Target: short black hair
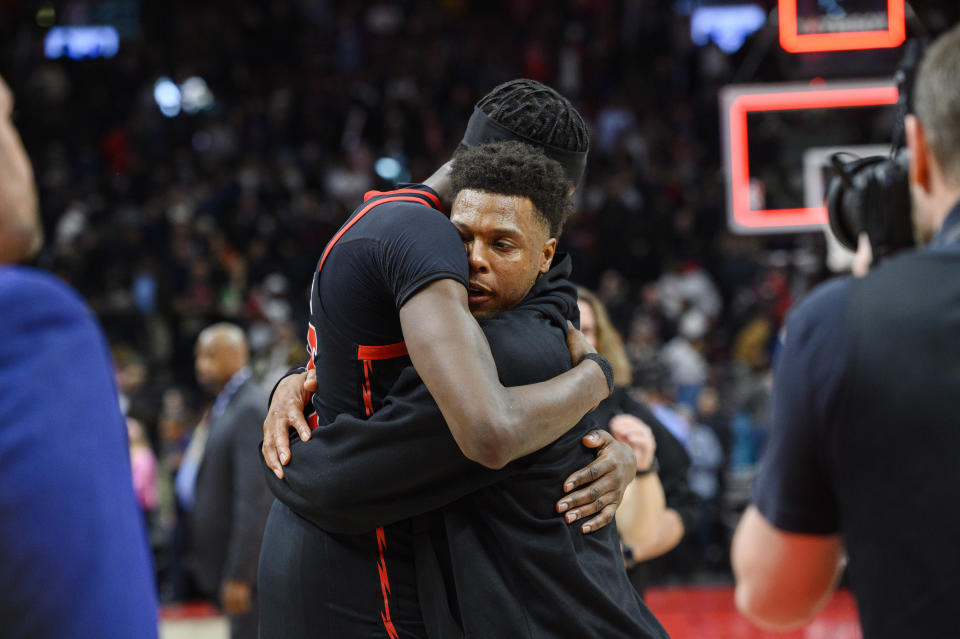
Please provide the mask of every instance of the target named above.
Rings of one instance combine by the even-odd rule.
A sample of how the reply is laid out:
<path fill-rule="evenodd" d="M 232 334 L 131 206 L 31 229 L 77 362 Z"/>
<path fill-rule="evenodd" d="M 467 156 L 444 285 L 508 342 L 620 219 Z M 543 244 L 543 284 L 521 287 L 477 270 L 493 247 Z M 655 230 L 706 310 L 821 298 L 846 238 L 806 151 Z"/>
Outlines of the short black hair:
<path fill-rule="evenodd" d="M 562 231 L 564 223 L 572 210 L 572 202 L 568 193 L 569 183 L 561 165 L 545 155 L 541 149 L 530 144 L 512 140 L 491 142 L 458 151 L 453 160 L 450 177 L 454 200 L 461 190 L 474 189 L 498 194 L 526 197 L 530 199 L 536 212 L 548 228 L 550 237 L 558 237 Z"/>
<path fill-rule="evenodd" d="M 586 124 L 580 114 L 572 105 L 569 100 L 550 87 L 534 80 L 526 79 L 515 79 L 497 86 L 477 103 L 476 107 L 493 120 L 513 131 L 539 143 L 571 151 L 584 152 L 589 151 L 589 134 Z"/>

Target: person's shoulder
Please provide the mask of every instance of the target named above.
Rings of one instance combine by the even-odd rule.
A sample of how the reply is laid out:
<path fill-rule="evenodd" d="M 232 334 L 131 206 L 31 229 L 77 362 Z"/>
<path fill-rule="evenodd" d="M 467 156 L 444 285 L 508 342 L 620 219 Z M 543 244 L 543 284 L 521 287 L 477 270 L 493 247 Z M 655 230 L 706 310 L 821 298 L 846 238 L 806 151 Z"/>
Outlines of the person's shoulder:
<path fill-rule="evenodd" d="M 361 220 L 345 240 L 369 240 L 387 250 L 394 249 L 404 252 L 421 247 L 425 248 L 429 247 L 431 251 L 447 249 L 462 252 L 462 243 L 458 232 L 447 216 L 442 212 L 423 203 L 412 201 L 392 201 L 384 199 L 384 203 L 379 205 Z"/>
<path fill-rule="evenodd" d="M 533 309 L 520 307 L 505 312 L 495 318 L 482 320 L 480 324 L 488 342 L 503 383 L 508 386 L 512 386 L 540 382 L 560 374 L 571 368 L 570 355 L 566 344 L 565 333 L 561 330 L 543 314 Z"/>
<path fill-rule="evenodd" d="M 825 329 L 833 328 L 840 332 L 844 324 L 846 307 L 850 294 L 852 280 L 849 276 L 830 280 L 815 287 L 790 311 L 787 324 L 788 334 L 796 336 L 800 332 L 804 338 L 826 334 Z"/>
<path fill-rule="evenodd" d="M 797 317 L 818 317 L 824 314 L 831 314 L 844 305 L 849 296 L 852 280 L 850 276 L 831 279 L 813 288 L 796 306 L 791 315 Z"/>
<path fill-rule="evenodd" d="M 395 225 L 402 225 L 407 222 L 420 221 L 434 222 L 448 220 L 443 212 L 437 208 L 439 204 L 439 200 L 433 192 L 417 186 L 413 188 L 402 188 L 392 191 L 366 193 L 364 202 L 356 209 L 358 213 L 375 208 L 378 214 L 371 216 L 370 220 L 386 226 Z"/>
<path fill-rule="evenodd" d="M 489 340 L 513 342 L 522 341 L 521 335 L 525 336 L 530 334 L 539 336 L 546 341 L 559 341 L 565 343 L 565 337 L 560 330 L 550 330 L 557 328 L 551 318 L 534 308 L 520 306 L 505 311 L 494 317 L 482 319 L 478 322 Z"/>
<path fill-rule="evenodd" d="M 40 313 L 49 313 L 55 311 L 85 315 L 89 312 L 85 303 L 76 291 L 57 277 L 32 268 L 15 266 L 0 267 L 0 307 L 4 307 L 6 316 Z"/>
<path fill-rule="evenodd" d="M 791 311 L 782 337 L 783 349 L 777 354 L 775 366 L 780 392 L 799 397 L 803 396 L 807 389 L 817 388 L 819 415 L 825 415 L 829 412 L 827 406 L 841 385 L 850 349 L 849 341 L 848 319 L 851 295 L 855 285 L 860 281 L 850 277 L 836 278 L 820 285 L 812 291 Z"/>
<path fill-rule="evenodd" d="M 407 229 L 417 232 L 424 230 L 437 229 L 457 236 L 455 228 L 446 215 L 437 209 L 414 202 L 399 201 L 401 202 L 389 202 L 380 206 L 390 208 L 390 210 L 381 211 L 381 215 L 375 216 L 379 223 L 387 227 Z"/>

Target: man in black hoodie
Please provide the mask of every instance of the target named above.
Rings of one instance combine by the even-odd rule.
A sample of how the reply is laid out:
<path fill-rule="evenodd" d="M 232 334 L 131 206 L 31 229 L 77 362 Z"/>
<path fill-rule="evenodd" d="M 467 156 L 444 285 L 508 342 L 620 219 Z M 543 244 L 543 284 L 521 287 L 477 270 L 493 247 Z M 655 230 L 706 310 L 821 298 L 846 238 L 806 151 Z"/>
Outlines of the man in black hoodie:
<path fill-rule="evenodd" d="M 460 452 L 427 388 L 412 367 L 403 371 L 379 410 L 366 420 L 343 415 L 317 429 L 309 442 L 292 441 L 292 460 L 282 481 L 269 472 L 265 473 L 276 496 L 296 512 L 331 533 L 358 533 L 414 517 L 419 606 L 431 637 L 557 637 L 561 636 L 666 637 L 666 633 L 636 594 L 624 571 L 615 527 L 606 527 L 590 535 L 581 535 L 576 507 L 561 516 L 554 510 L 555 489 L 594 457 L 580 439 L 596 425 L 588 416 L 554 443 L 494 471 L 469 460 Z M 567 321 L 577 321 L 576 290 L 569 281 L 570 257 L 555 257 L 556 240 L 571 206 L 560 166 L 534 148 L 517 142 L 498 142 L 461 152 L 455 159 L 451 178 L 456 195 L 450 218 L 465 244 L 470 268 L 468 304 L 484 330 L 504 385 L 517 386 L 547 379 L 571 368 L 566 341 Z M 317 596 L 331 581 L 350 577 L 300 569 L 302 585 L 299 601 L 287 602 L 287 610 L 299 619 L 263 619 L 262 637 L 284 636 L 286 623 L 308 624 Z M 272 565 L 261 564 L 261 589 L 269 598 L 271 580 L 291 569 L 275 551 Z M 296 540 L 291 540 L 291 556 L 296 556 Z"/>

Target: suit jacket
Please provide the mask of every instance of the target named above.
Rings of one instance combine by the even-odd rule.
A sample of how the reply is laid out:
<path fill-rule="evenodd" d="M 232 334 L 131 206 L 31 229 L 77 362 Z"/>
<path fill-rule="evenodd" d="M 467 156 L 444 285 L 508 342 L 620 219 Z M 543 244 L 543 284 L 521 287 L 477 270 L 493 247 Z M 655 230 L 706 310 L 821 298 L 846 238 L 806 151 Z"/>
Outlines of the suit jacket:
<path fill-rule="evenodd" d="M 227 580 L 239 580 L 255 585 L 260 546 L 267 516 L 273 498 L 265 482 L 260 466 L 258 449 L 262 436 L 262 425 L 266 415 L 266 395 L 253 378 L 244 382 L 231 398 L 222 414 L 212 423 L 198 472 L 195 490 L 195 501 L 191 519 L 192 565 L 195 578 L 200 589 L 213 597 L 218 594 L 222 583 Z"/>

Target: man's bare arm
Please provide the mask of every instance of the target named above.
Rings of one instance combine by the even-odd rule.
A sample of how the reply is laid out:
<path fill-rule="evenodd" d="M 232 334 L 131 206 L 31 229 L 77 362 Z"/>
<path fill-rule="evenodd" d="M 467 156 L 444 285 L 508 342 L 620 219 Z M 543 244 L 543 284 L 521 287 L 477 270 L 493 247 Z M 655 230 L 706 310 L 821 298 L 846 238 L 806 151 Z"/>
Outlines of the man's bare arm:
<path fill-rule="evenodd" d="M 400 310 L 400 319 L 404 337 L 411 360 L 440 409 L 453 437 L 466 457 L 491 468 L 501 468 L 510 461 L 535 451 L 557 439 L 608 396 L 609 391 L 603 371 L 594 361 L 584 361 L 569 371 L 547 382 L 509 388 L 501 385 L 487 339 L 468 309 L 466 288 L 455 280 L 443 279 L 429 284 L 408 300 Z M 585 353 L 572 352 L 575 362 Z"/>
<path fill-rule="evenodd" d="M 731 559 L 736 582 L 735 598 L 738 609 L 756 624 L 766 629 L 789 630 L 802 625 L 811 619 L 829 599 L 836 587 L 844 564 L 844 554 L 840 535 L 815 535 L 792 533 L 777 529 L 753 506 L 749 506 L 739 524 L 732 543 Z"/>
<path fill-rule="evenodd" d="M 646 543 L 635 544 L 631 546 L 633 560 L 637 562 L 646 561 L 661 556 L 676 547 L 682 539 L 685 531 L 683 520 L 677 511 L 670 508 L 665 508 L 657 523 L 653 538 Z"/>
<path fill-rule="evenodd" d="M 0 263 L 18 262 L 34 255 L 42 245 L 42 228 L 39 222 L 37 196 L 32 167 L 21 140 L 11 120 L 13 105 L 13 96 L 5 82 L 0 77 Z"/>
<path fill-rule="evenodd" d="M 665 499 L 661 483 L 655 472 L 641 477 L 636 477 L 626 490 L 621 505 L 617 513 L 617 528 L 623 543 L 632 548 L 649 546 L 655 539 L 660 521 L 665 509 Z"/>

